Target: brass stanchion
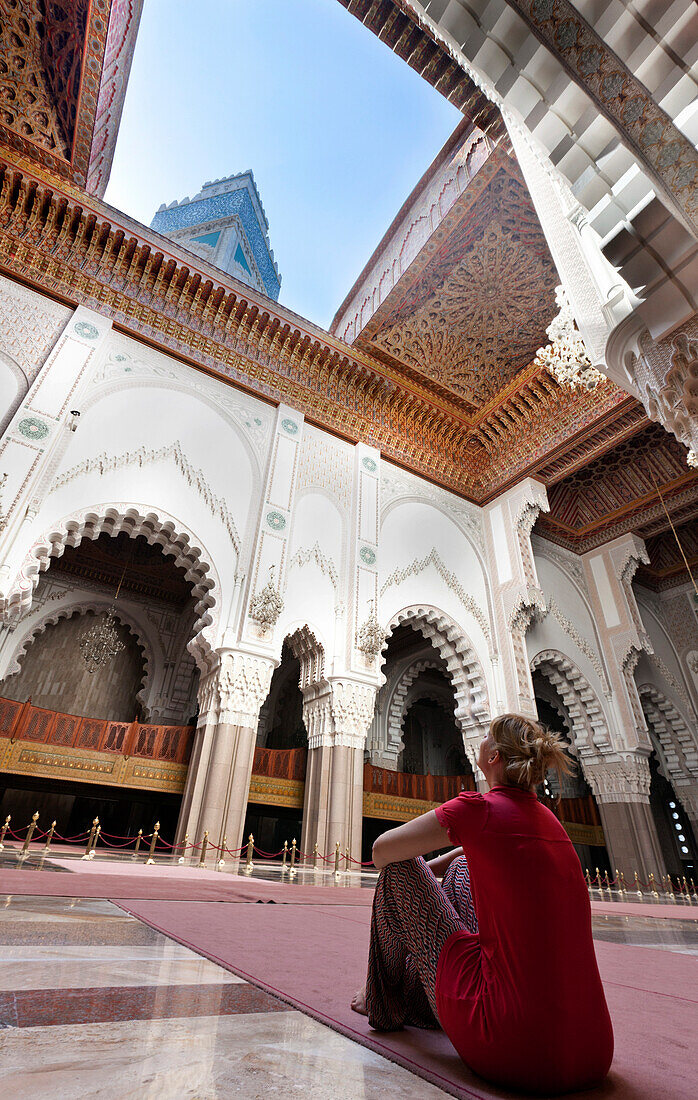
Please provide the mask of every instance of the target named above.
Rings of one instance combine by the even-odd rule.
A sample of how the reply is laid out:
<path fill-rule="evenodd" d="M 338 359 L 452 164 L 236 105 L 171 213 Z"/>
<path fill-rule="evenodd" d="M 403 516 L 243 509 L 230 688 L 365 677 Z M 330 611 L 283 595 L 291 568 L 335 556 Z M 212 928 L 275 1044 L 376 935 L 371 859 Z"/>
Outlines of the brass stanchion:
<path fill-rule="evenodd" d="M 143 830 L 139 829 L 136 839 L 136 843 L 133 854 L 132 858 L 136 859 L 138 855 L 143 835 Z"/>
<path fill-rule="evenodd" d="M 642 895 L 642 891 L 640 887 L 639 879 L 639 875 L 637 871 L 634 874 L 635 883 L 637 892 L 637 894 L 641 899 Z"/>
<path fill-rule="evenodd" d="M 253 869 L 254 838 L 251 833 L 248 838 L 246 857 L 246 866 L 245 868 L 247 873 L 251 873 Z"/>
<path fill-rule="evenodd" d="M 225 866 L 225 854 L 227 847 L 227 836 L 224 835 L 221 848 L 220 855 L 217 865 L 220 869 Z"/>
<path fill-rule="evenodd" d="M 686 896 L 690 904 L 691 900 L 690 892 L 686 878 L 686 876 L 683 876 L 682 880 L 681 891 L 683 897 L 684 891 Z"/>
<path fill-rule="evenodd" d="M 595 867 L 595 874 L 597 886 L 598 887 L 601 898 L 603 898 L 603 893 L 602 878 L 599 867 Z"/>
<path fill-rule="evenodd" d="M 285 839 L 283 847 L 282 866 L 282 874 L 286 869 L 288 853 L 288 843 Z"/>
<path fill-rule="evenodd" d="M 341 856 L 340 849 L 340 843 L 341 842 L 337 841 L 335 847 L 334 872 L 336 877 L 338 877 L 340 873 L 340 860 Z"/>
<path fill-rule="evenodd" d="M 589 869 L 587 867 L 586 869 L 585 876 L 588 888 L 591 892 L 592 887 Z"/>
<path fill-rule="evenodd" d="M 621 893 L 626 894 L 627 892 L 627 886 L 625 881 L 624 872 L 620 871 L 620 873 L 616 868 L 616 876 L 619 882 L 620 886 Z"/>
<path fill-rule="evenodd" d="M 350 855 L 348 847 L 344 851 L 345 865 L 345 872 L 348 872 L 350 868 Z"/>
<path fill-rule="evenodd" d="M 87 842 L 85 852 L 82 859 L 90 859 L 90 853 L 95 832 L 100 820 L 96 817 L 93 821 Z"/>
<path fill-rule="evenodd" d="M 654 873 L 650 872 L 648 877 L 649 879 L 649 885 L 655 898 L 659 898 L 659 894 L 656 885 Z"/>
<path fill-rule="evenodd" d="M 313 849 L 313 854 L 312 858 L 313 864 L 313 869 L 316 870 L 317 868 L 318 854 L 319 856 L 318 850 L 318 846 L 315 842 Z"/>
<path fill-rule="evenodd" d="M 297 873 L 295 867 L 297 849 L 296 844 L 296 839 L 293 837 L 291 849 L 291 854 L 290 869 L 289 873 L 291 877 L 295 877 Z"/>
<path fill-rule="evenodd" d="M 33 814 L 24 842 L 21 854 L 22 858 L 26 856 L 39 816 L 38 811 Z"/>
<path fill-rule="evenodd" d="M 95 854 L 95 850 L 98 842 L 101 831 L 101 826 L 102 825 L 98 824 L 94 834 L 92 848 L 89 854 L 89 859 L 93 859 Z"/>
<path fill-rule="evenodd" d="M 209 835 L 208 831 L 205 831 L 203 837 L 198 868 L 204 868 Z"/>
<path fill-rule="evenodd" d="M 6 833 L 9 827 L 9 824 L 11 820 L 11 815 L 8 814 L 5 820 L 4 824 L 0 833 L 0 851 L 4 850 L 4 841 Z"/>
<path fill-rule="evenodd" d="M 155 824 L 152 836 L 147 859 L 146 860 L 146 865 L 155 865 L 154 855 L 160 827 L 160 823 L 158 820 Z"/>
<path fill-rule="evenodd" d="M 693 896 L 698 900 L 698 893 L 696 890 L 696 886 L 693 878 L 691 877 L 689 881 L 690 881 L 691 885 L 691 891 Z"/>
<path fill-rule="evenodd" d="M 605 873 L 606 888 L 607 888 L 610 893 L 611 891 L 611 887 L 609 873 L 607 869 Z"/>
<path fill-rule="evenodd" d="M 49 832 L 46 839 L 44 850 L 44 855 L 48 852 L 51 842 L 53 838 L 57 822 L 54 820 L 51 825 Z"/>
<path fill-rule="evenodd" d="M 185 860 L 185 855 L 188 845 L 189 834 L 185 832 L 184 843 L 182 853 L 178 860 L 178 864 L 183 864 Z"/>
<path fill-rule="evenodd" d="M 670 873 L 667 876 L 668 887 L 668 891 L 670 895 L 673 903 L 676 900 L 674 891 L 673 882 Z"/>

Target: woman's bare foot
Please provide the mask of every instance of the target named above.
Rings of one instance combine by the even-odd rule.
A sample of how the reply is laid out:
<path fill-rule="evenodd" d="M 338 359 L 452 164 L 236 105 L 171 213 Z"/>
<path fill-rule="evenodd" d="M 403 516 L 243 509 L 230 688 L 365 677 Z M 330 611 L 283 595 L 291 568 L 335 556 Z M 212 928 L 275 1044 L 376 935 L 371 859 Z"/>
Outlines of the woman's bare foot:
<path fill-rule="evenodd" d="M 351 1002 L 351 1007 L 353 1011 L 363 1015 L 367 1015 L 365 987 L 356 992 Z"/>

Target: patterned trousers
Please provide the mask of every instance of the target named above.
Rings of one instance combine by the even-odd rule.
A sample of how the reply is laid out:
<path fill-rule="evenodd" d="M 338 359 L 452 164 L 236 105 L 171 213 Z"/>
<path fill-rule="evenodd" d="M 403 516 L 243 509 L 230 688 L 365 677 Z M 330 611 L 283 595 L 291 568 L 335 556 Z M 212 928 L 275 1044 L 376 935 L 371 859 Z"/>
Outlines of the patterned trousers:
<path fill-rule="evenodd" d="M 378 1030 L 389 1031 L 401 1029 L 405 1024 L 425 1028 L 439 1028 L 435 995 L 438 960 L 444 944 L 453 933 L 460 931 L 477 932 L 478 925 L 471 894 L 468 866 L 464 855 L 453 861 L 440 884 L 422 858 L 390 864 L 381 871 L 374 896 L 366 989 L 366 1004 L 370 1026 Z"/>

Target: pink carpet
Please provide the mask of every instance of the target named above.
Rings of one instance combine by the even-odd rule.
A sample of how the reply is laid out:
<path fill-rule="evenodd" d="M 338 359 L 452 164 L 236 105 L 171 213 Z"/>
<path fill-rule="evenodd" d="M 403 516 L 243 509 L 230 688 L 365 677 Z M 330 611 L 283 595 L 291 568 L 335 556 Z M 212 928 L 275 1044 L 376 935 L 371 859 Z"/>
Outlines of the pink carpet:
<path fill-rule="evenodd" d="M 275 901 L 280 904 L 292 903 L 296 905 L 316 904 L 321 896 L 330 897 L 334 905 L 371 907 L 373 891 L 354 886 L 313 887 L 286 882 L 282 883 L 211 871 L 188 868 L 120 864 L 74 861 L 69 869 L 75 872 L 63 874 L 49 871 L 29 870 L 0 870 L 0 894 L 91 898 L 178 901 L 237 902 Z"/>
<path fill-rule="evenodd" d="M 122 901 L 116 903 L 143 921 L 274 994 L 335 1029 L 436 1084 L 455 1097 L 488 1099 L 513 1096 L 481 1081 L 464 1067 L 443 1034 L 412 1029 L 390 1034 L 376 1033 L 348 1007 L 352 995 L 364 979 L 370 912 L 367 905 L 334 905 L 324 889 L 316 903 L 255 906 L 253 915 L 245 904 L 204 905 L 198 902 Z M 686 955 L 597 942 L 597 952 L 615 1030 L 616 1052 L 611 1074 L 601 1089 L 576 1094 L 579 1100 L 695 1100 L 698 1065 L 695 1037 L 698 1032 L 698 959 Z M 550 975 L 552 997 L 555 977 Z"/>

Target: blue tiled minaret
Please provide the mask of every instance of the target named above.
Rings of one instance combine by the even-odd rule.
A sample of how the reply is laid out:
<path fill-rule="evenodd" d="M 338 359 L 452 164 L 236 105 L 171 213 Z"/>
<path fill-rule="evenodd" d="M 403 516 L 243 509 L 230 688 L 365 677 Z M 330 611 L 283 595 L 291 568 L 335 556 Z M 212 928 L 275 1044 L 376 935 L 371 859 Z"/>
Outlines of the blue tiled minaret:
<path fill-rule="evenodd" d="M 268 236 L 269 227 L 252 172 L 248 170 L 240 174 L 206 183 L 196 196 L 160 206 L 151 223 L 151 228 L 175 241 L 246 284 L 276 300 L 279 296 L 281 279 Z"/>

